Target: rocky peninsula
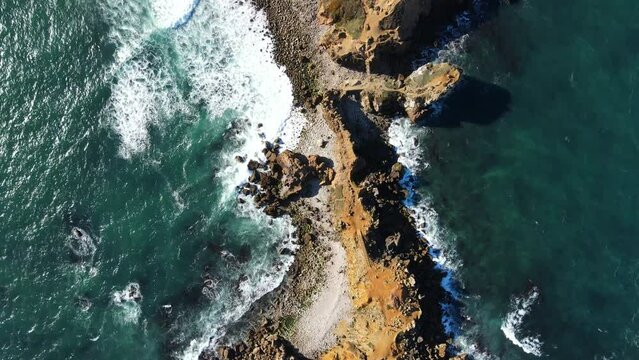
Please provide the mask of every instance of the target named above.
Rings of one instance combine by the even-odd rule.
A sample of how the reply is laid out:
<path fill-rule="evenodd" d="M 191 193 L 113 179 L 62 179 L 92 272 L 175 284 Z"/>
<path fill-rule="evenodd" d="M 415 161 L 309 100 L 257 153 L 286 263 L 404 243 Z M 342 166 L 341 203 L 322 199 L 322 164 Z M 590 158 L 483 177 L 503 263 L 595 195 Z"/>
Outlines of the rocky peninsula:
<path fill-rule="evenodd" d="M 429 63 L 414 70 L 411 53 L 435 39 L 435 30 L 446 23 L 467 4 L 461 0 L 254 0 L 255 4 L 266 12 L 275 41 L 275 59 L 284 67 L 293 84 L 296 104 L 301 108 L 308 120 L 296 149 L 282 150 L 277 142 L 264 144 L 265 160 L 241 159 L 252 172 L 242 191 L 270 216 L 290 215 L 298 229 L 299 246 L 294 264 L 278 289 L 261 299 L 245 317 L 248 329 L 232 335 L 225 346 L 208 349 L 199 356 L 204 359 L 461 359 L 466 356 L 455 353 L 443 328 L 441 304 L 448 296 L 441 284 L 442 277 L 428 253 L 428 239 L 419 238 L 412 219 L 403 202 L 407 194 L 399 184 L 405 172 L 388 140 L 387 131 L 393 116 L 404 115 L 416 122 L 429 111 L 431 104 L 447 94 L 462 78 L 461 70 L 446 63 Z"/>

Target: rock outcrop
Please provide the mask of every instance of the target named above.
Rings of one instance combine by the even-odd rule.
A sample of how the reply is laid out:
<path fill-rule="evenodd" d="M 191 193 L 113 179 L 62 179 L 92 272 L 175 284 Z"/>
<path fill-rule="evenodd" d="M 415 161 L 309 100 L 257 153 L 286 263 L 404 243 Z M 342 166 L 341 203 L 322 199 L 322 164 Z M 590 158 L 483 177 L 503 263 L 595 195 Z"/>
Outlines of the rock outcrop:
<path fill-rule="evenodd" d="M 395 65 L 397 58 L 388 55 L 401 55 L 407 52 L 413 44 L 424 38 L 432 38 L 437 24 L 449 16 L 465 2 L 462 0 L 320 0 L 319 18 L 322 23 L 332 25 L 332 29 L 324 35 L 322 43 L 332 58 L 341 65 L 369 72 L 387 72 Z"/>
<path fill-rule="evenodd" d="M 339 150 L 338 156 L 341 166 L 335 179 L 335 217 L 340 225 L 340 237 L 348 259 L 347 275 L 349 280 L 353 305 L 356 310 L 340 330 L 338 343 L 322 355 L 323 360 L 352 359 L 451 359 L 450 354 L 437 350 L 446 347 L 441 321 L 442 312 L 439 302 L 445 295 L 439 285 L 442 275 L 433 270 L 435 266 L 422 239 L 417 236 L 410 215 L 402 204 L 405 194 L 398 182 L 404 171 L 392 149 L 377 132 L 378 128 L 366 116 L 362 117 L 353 110 L 358 104 L 342 93 L 335 91 L 326 95 L 322 105 L 325 119 L 335 134 Z"/>
<path fill-rule="evenodd" d="M 399 112 L 407 115 L 412 121 L 416 121 L 427 113 L 430 105 L 447 94 L 461 79 L 461 70 L 449 64 L 443 63 L 428 63 L 415 71 L 405 78 L 394 79 L 383 75 L 371 75 L 365 80 L 346 81 L 340 88 L 345 93 L 356 93 L 360 95 L 362 107 L 367 112 L 384 115 L 393 115 Z"/>
<path fill-rule="evenodd" d="M 314 187 L 330 184 L 335 176 L 331 160 L 315 155 L 308 156 L 288 150 L 280 152 L 278 147 L 269 145 L 263 150 L 266 160 L 263 164 L 254 160 L 249 161 L 247 167 L 252 172 L 247 183 L 242 188 L 241 192 L 246 195 L 254 195 L 257 207 L 263 207 L 267 214 L 273 216 L 282 215 L 286 210 L 288 204 L 297 197 L 302 196 L 305 191 L 312 192 Z"/>
<path fill-rule="evenodd" d="M 280 360 L 287 360 L 292 359 L 301 360 L 305 359 L 287 340 L 276 334 L 276 330 L 271 323 L 264 323 L 263 326 L 251 332 L 245 341 L 237 344 L 222 346 L 212 351 L 201 353 L 198 360 L 261 360 L 265 359 Z"/>

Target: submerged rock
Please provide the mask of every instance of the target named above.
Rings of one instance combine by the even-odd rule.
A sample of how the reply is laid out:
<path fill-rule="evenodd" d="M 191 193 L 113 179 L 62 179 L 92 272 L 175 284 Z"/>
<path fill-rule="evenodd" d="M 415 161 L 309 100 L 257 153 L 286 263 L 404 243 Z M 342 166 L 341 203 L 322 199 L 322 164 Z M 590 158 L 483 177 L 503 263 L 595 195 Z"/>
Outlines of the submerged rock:
<path fill-rule="evenodd" d="M 96 251 L 97 247 L 93 239 L 88 232 L 83 229 L 79 227 L 73 227 L 71 230 L 71 235 L 67 243 L 73 257 L 78 261 L 83 262 L 92 258 Z"/>

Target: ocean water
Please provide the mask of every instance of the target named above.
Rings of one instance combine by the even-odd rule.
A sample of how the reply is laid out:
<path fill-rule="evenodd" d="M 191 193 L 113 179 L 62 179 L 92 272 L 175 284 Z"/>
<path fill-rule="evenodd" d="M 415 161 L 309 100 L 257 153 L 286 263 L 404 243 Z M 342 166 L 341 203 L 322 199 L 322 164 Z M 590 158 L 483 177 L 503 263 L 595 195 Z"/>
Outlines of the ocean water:
<path fill-rule="evenodd" d="M 427 236 L 432 240 L 441 267 L 451 272 L 448 285 L 461 304 L 449 329 L 457 333 L 457 343 L 482 359 L 639 359 L 639 125 L 637 113 L 639 105 L 639 3 L 625 0 L 577 1 L 525 0 L 481 14 L 471 12 L 448 32 L 440 50 L 424 52 L 427 56 L 455 62 L 465 69 L 465 83 L 438 106 L 431 117 L 416 127 L 399 118 L 392 127 L 393 138 L 403 160 L 413 172 L 412 185 L 415 192 L 409 203 Z"/>
<path fill-rule="evenodd" d="M 245 165 L 236 163 L 234 156 L 257 157 L 264 139 L 282 138 L 292 146 L 303 120 L 292 108 L 292 88 L 282 69 L 274 63 L 265 17 L 245 2 L 164 0 L 34 1 L 8 0 L 0 2 L 0 265 L 0 359 L 121 359 L 196 358 L 200 350 L 224 337 L 225 331 L 255 300 L 278 285 L 291 262 L 295 241 L 289 219 L 270 220 L 249 205 L 237 202 L 237 187 L 246 177 Z"/>
<path fill-rule="evenodd" d="M 221 341 L 226 331 L 253 301 L 278 285 L 292 259 L 283 248 L 296 248 L 289 219 L 270 220 L 235 196 L 247 173 L 234 156 L 259 156 L 262 140 L 280 137 L 293 147 L 304 119 L 292 108 L 291 87 L 282 70 L 274 64 L 264 16 L 246 3 L 221 0 L 169 0 L 29 1 L 7 0 L 0 2 L 0 337 L 0 359 L 121 359 L 194 358 L 207 345 Z M 428 120 L 416 126 L 398 118 L 391 128 L 391 139 L 410 171 L 403 184 L 412 191 L 408 203 L 442 270 L 448 272 L 444 284 L 451 292 L 446 325 L 460 347 L 486 359 L 639 359 L 639 260 L 638 190 L 639 126 L 635 120 L 639 64 L 639 4 L 628 0 L 561 2 L 546 0 L 523 0 L 509 6 L 487 6 L 494 2 L 476 0 L 474 8 L 443 34 L 440 49 L 425 51 L 425 58 L 451 61 L 465 68 L 465 83 L 439 105 Z"/>

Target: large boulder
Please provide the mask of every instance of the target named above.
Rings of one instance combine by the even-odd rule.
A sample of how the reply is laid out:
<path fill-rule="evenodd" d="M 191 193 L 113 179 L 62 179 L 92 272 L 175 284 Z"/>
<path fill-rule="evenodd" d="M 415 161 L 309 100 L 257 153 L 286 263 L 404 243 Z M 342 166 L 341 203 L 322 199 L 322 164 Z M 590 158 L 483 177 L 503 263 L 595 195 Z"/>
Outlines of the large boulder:
<path fill-rule="evenodd" d="M 304 190 L 308 188 L 313 180 L 318 181 L 320 186 L 330 184 L 336 176 L 329 159 L 314 155 L 307 157 L 302 154 L 287 150 L 279 152 L 277 148 L 266 148 L 262 151 L 267 159 L 264 164 L 249 167 L 252 172 L 249 178 L 249 182 L 241 189 L 241 193 L 248 196 L 254 196 L 254 201 L 258 207 L 263 207 L 267 215 L 278 216 L 284 213 L 289 202 L 295 200 L 297 196 L 303 195 Z"/>
<path fill-rule="evenodd" d="M 293 196 L 301 193 L 305 185 L 313 174 L 308 164 L 308 159 L 303 155 L 299 153 L 295 153 L 289 150 L 286 150 L 276 157 L 276 163 L 281 170 L 279 193 L 279 197 L 282 199 L 287 199 Z"/>
<path fill-rule="evenodd" d="M 460 69 L 445 63 L 429 63 L 419 68 L 406 78 L 403 89 L 404 101 L 403 106 L 407 115 L 411 120 L 415 121 L 427 113 L 430 105 L 444 96 L 460 81 L 462 73 Z"/>

